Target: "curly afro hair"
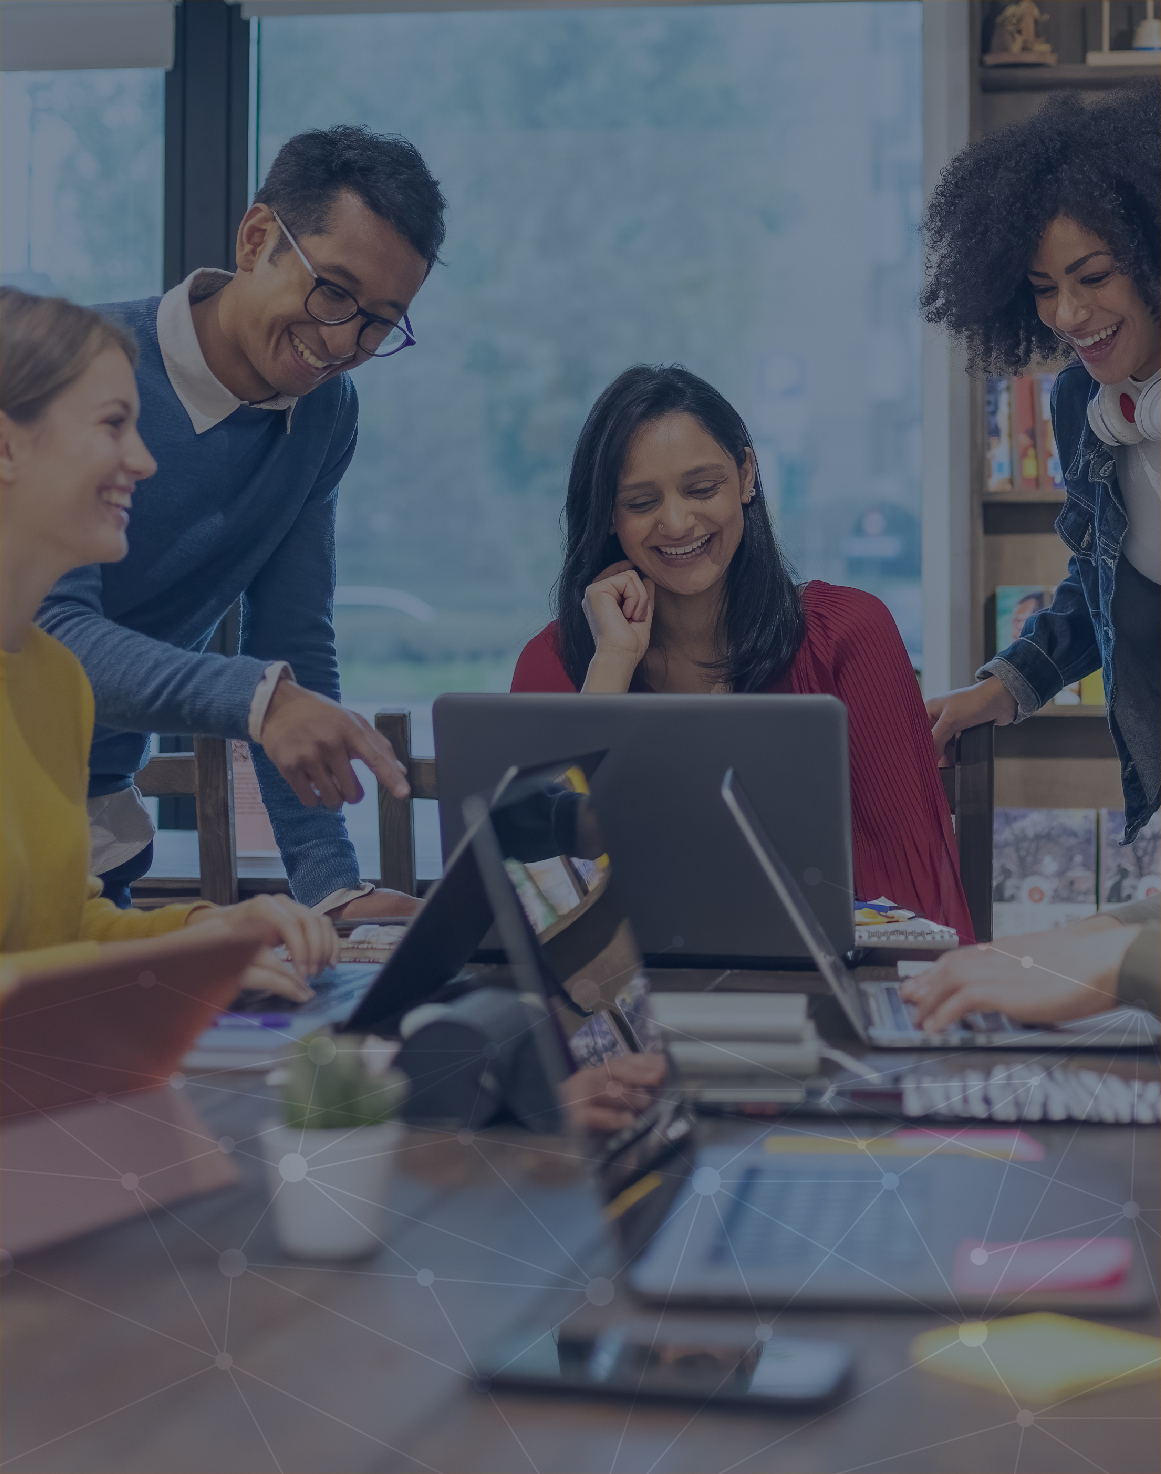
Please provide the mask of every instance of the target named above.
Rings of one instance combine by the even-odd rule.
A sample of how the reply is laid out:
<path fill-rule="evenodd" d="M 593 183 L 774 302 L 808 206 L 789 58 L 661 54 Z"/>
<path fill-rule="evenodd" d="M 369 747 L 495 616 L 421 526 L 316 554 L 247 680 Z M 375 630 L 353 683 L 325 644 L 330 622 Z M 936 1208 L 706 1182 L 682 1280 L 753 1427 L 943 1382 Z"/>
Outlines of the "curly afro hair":
<path fill-rule="evenodd" d="M 1018 374 L 1033 360 L 1057 356 L 1061 344 L 1039 318 L 1026 271 L 1048 224 L 1062 214 L 1101 238 L 1157 318 L 1161 235 L 1161 88 L 1149 82 L 1118 88 L 1096 104 L 1086 104 L 1073 92 L 1055 94 L 1032 118 L 969 144 L 945 168 L 923 216 L 926 281 L 920 300 L 923 316 L 965 342 L 971 370 Z"/>

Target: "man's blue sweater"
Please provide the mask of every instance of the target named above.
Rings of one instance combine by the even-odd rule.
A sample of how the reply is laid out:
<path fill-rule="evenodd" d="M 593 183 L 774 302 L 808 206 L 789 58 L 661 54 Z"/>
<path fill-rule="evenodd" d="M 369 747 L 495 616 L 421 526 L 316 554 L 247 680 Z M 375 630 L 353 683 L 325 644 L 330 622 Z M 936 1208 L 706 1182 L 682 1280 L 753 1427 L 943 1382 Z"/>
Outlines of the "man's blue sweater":
<path fill-rule="evenodd" d="M 245 739 L 253 694 L 271 660 L 288 660 L 300 685 L 338 700 L 339 680 L 332 621 L 337 486 L 353 455 L 357 432 L 357 397 L 347 374 L 331 380 L 295 404 L 289 434 L 285 412 L 243 406 L 198 436 L 164 369 L 156 328 L 159 297 L 101 308 L 127 325 L 139 341 L 140 432 L 159 469 L 135 494 L 124 561 L 75 569 L 56 584 L 39 612 L 38 623 L 72 650 L 82 662 L 94 690 L 97 722 L 91 753 L 92 795 L 125 789 L 147 758 L 149 733 L 191 733 Z M 294 895 L 306 905 L 359 882 L 358 864 L 341 815 L 304 807 L 260 747 L 253 747 L 255 766 Z M 242 609 L 241 653 L 234 658 L 204 652 L 217 624 L 238 598 Z"/>

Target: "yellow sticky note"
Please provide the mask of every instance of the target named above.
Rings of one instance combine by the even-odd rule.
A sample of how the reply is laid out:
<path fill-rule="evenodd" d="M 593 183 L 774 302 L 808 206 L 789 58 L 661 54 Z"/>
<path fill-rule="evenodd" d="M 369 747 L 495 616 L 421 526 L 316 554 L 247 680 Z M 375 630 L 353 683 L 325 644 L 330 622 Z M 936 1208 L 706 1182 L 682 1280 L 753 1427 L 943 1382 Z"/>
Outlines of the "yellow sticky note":
<path fill-rule="evenodd" d="M 1096 1388 L 1156 1379 L 1161 1362 L 1161 1339 L 1053 1313 L 1041 1312 L 930 1330 L 916 1337 L 911 1346 L 911 1362 L 928 1371 L 1017 1398 L 1021 1402 L 1042 1406 Z"/>

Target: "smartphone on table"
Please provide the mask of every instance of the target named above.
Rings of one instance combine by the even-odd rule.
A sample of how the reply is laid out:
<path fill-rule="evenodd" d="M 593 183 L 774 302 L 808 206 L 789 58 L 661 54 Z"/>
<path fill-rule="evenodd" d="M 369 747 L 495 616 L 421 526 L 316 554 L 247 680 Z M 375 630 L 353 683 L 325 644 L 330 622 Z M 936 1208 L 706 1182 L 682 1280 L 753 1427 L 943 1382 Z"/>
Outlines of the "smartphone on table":
<path fill-rule="evenodd" d="M 691 1403 L 722 1403 L 771 1409 L 801 1407 L 835 1399 L 850 1375 L 851 1353 L 840 1343 L 805 1338 L 755 1335 L 753 1331 L 716 1328 L 685 1321 L 669 1324 L 631 1320 L 588 1331 L 567 1329 L 515 1335 L 492 1346 L 478 1361 L 477 1390 L 487 1391 L 504 1389 L 675 1400 Z"/>

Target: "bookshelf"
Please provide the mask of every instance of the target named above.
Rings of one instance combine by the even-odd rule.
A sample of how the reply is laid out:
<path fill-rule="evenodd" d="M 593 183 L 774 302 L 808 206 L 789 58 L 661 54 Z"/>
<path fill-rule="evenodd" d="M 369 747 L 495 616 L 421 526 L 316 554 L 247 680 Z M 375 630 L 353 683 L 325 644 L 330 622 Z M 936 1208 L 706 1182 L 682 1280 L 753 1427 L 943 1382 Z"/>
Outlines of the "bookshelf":
<path fill-rule="evenodd" d="M 1067 572 L 1068 553 L 1053 528 L 1065 497 L 1043 488 L 989 494 L 986 486 L 987 442 L 984 384 L 973 380 L 970 391 L 971 443 L 972 662 L 976 667 L 995 652 L 995 589 L 1008 584 L 1056 584 Z M 1117 759 L 1103 706 L 1049 706 L 1023 724 L 995 729 L 995 802 L 998 807 L 1057 808 L 1120 808 L 1123 803 Z M 1049 17 L 1049 38 L 1059 58 L 1058 66 L 988 67 L 981 64 L 984 29 L 998 7 L 971 0 L 972 34 L 977 48 L 971 75 L 970 126 L 975 139 L 1033 115 L 1054 91 L 1065 88 L 1099 93 L 1137 77 L 1158 76 L 1158 63 L 1117 67 L 1089 67 L 1083 62 L 1087 50 L 1099 48 L 1101 6 L 1096 0 L 1038 0 Z M 1145 4 L 1114 0 L 1111 16 L 1114 47 L 1145 14 Z M 1060 365 L 1036 366 L 1047 373 Z"/>

